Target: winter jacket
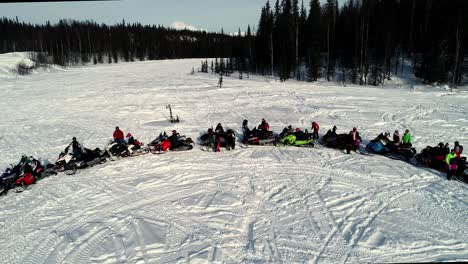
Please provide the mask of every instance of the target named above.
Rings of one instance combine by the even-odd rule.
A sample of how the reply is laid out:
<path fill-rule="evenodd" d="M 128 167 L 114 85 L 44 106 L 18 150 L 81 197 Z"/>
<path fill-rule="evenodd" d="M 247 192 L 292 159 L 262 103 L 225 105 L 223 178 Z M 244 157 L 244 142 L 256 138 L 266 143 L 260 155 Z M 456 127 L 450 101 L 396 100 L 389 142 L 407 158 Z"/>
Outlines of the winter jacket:
<path fill-rule="evenodd" d="M 412 142 L 412 137 L 410 133 L 405 133 L 403 136 L 403 138 L 402 143 L 405 144 L 411 144 Z"/>
<path fill-rule="evenodd" d="M 314 132 L 318 132 L 319 131 L 319 127 L 318 123 L 314 122 L 312 124 L 312 128 Z"/>
<path fill-rule="evenodd" d="M 258 129 L 266 131 L 269 131 L 270 127 L 268 123 L 264 121 L 259 125 Z"/>
<path fill-rule="evenodd" d="M 115 130 L 113 134 L 114 141 L 115 140 L 124 139 L 124 135 L 123 131 L 119 130 Z"/>
<path fill-rule="evenodd" d="M 450 165 L 451 160 L 457 157 L 458 156 L 454 153 L 451 153 L 447 154 L 447 155 L 445 160 L 448 165 Z"/>

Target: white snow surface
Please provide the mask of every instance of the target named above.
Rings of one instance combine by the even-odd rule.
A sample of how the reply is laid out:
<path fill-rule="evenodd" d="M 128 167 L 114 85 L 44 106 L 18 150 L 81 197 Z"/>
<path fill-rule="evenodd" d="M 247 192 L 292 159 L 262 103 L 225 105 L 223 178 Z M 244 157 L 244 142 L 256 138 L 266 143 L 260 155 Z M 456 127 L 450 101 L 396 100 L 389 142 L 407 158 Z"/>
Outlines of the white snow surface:
<path fill-rule="evenodd" d="M 60 174 L 44 179 L 22 193 L 11 192 L 0 198 L 0 263 L 312 263 L 344 263 L 468 261 L 468 185 L 446 180 L 443 174 L 379 156 L 346 155 L 340 151 L 319 146 L 313 149 L 303 148 L 251 147 L 216 153 L 200 151 L 197 145 L 193 150 L 127 158 L 86 169 L 74 175 Z M 339 86 L 327 83 L 279 82 L 262 77 L 239 80 L 236 75 L 224 78 L 224 88 L 216 88 L 218 77 L 210 74 L 188 74 L 200 65 L 200 59 L 126 63 L 70 68 L 14 78 L 0 78 L 0 165 L 2 169 L 18 160 L 23 153 L 53 161 L 74 136 L 88 148 L 102 147 L 111 138 L 115 125 L 144 142 L 149 142 L 161 132 L 174 130 L 196 139 L 203 131 L 219 122 L 239 132 L 242 119 L 249 119 L 252 126 L 265 117 L 275 132 L 290 124 L 297 127 L 309 128 L 312 121 L 319 121 L 322 133 L 336 124 L 339 132 L 347 132 L 356 125 L 363 138 L 370 139 L 383 131 L 411 129 L 417 150 L 442 142 L 468 144 L 468 92 L 461 90 L 454 92 L 418 86 L 411 90 L 391 86 L 381 87 Z M 171 104 L 182 123 L 173 125 L 167 122 L 166 104 Z"/>

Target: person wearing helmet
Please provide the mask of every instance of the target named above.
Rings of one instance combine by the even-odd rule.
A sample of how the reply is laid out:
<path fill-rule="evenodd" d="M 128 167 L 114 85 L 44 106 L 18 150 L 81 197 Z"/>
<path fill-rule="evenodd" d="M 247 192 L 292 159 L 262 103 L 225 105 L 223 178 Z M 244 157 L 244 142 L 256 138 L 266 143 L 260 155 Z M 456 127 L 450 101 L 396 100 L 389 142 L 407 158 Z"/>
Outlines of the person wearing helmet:
<path fill-rule="evenodd" d="M 404 135 L 403 134 L 402 145 L 405 147 L 411 147 L 412 145 L 412 136 L 409 131 L 409 129 L 406 129 Z"/>
<path fill-rule="evenodd" d="M 124 134 L 122 130 L 120 130 L 118 126 L 115 129 L 114 133 L 113 134 L 114 141 L 121 144 L 126 144 L 124 137 Z"/>
<path fill-rule="evenodd" d="M 126 143 L 130 146 L 128 147 L 132 146 L 131 149 L 132 150 L 140 149 L 142 144 L 137 140 L 135 139 L 131 133 L 127 133 L 126 138 Z"/>

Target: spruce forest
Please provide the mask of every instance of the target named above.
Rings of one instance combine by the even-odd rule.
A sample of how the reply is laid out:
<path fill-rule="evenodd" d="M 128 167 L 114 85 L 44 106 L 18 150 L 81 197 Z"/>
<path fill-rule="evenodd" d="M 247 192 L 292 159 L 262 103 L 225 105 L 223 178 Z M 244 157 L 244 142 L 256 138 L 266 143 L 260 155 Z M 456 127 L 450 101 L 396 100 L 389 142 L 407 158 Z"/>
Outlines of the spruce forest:
<path fill-rule="evenodd" d="M 228 58 L 231 70 L 262 75 L 274 75 L 284 81 L 292 78 L 305 81 L 315 81 L 321 78 L 332 81 L 365 85 L 381 85 L 394 76 L 402 75 L 409 66 L 414 76 L 424 83 L 442 83 L 457 86 L 467 82 L 468 62 L 468 0 L 351 0 L 347 1 L 329 0 L 322 3 L 318 0 L 307 2 L 295 0 L 277 0 L 273 2 L 266 2 L 259 15 L 259 23 L 254 27 L 248 26 L 245 34 L 228 35 L 222 31 L 218 33 L 201 31 L 177 30 L 160 26 L 123 23 L 107 25 L 89 21 L 62 20 L 55 24 L 48 23 L 37 25 L 21 22 L 17 19 L 7 18 L 0 19 L 0 53 L 20 51 L 35 51 L 40 62 L 67 66 L 80 63 L 116 63 L 124 61 L 194 58 Z"/>

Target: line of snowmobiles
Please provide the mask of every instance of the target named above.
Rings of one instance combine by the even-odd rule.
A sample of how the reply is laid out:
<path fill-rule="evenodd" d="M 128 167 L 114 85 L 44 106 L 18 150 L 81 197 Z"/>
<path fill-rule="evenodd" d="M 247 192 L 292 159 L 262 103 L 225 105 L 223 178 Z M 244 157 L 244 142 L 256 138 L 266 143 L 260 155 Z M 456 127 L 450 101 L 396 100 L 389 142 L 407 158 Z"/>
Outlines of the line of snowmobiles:
<path fill-rule="evenodd" d="M 291 146 L 312 148 L 318 143 L 329 148 L 344 150 L 349 154 L 352 150 L 363 155 L 381 155 L 392 159 L 404 161 L 416 166 L 429 168 L 446 173 L 449 179 L 451 178 L 468 183 L 468 165 L 465 157 L 454 158 L 449 161 L 445 160 L 449 146 L 426 147 L 419 155 L 412 146 L 407 144 L 395 144 L 387 138 L 387 134 L 381 134 L 363 147 L 360 143 L 362 139 L 356 129 L 347 134 L 337 134 L 335 126 L 318 140 L 318 128 L 312 133 L 298 128 L 294 129 L 290 126 L 284 128 L 281 133 L 277 134 L 269 130 L 269 124 L 263 119 L 261 124 L 251 130 L 248 127 L 248 121 L 244 120 L 242 127 L 243 137 L 240 145 L 243 149 L 249 145 L 285 147 Z M 158 137 L 145 146 L 136 140 L 134 144 L 120 143 L 115 140 L 110 141 L 103 150 L 97 148 L 93 150 L 84 148 L 78 152 L 68 150 L 75 143 L 76 139 L 61 153 L 55 163 L 51 164 L 42 163 L 32 157 L 23 156 L 17 165 L 12 165 L 0 175 L 0 195 L 12 189 L 20 191 L 26 187 L 45 177 L 62 172 L 66 174 L 74 174 L 79 170 L 122 158 L 143 155 L 148 153 L 161 154 L 170 151 L 185 151 L 193 149 L 195 143 L 191 139 L 179 134 L 174 129 L 169 137 L 166 132 L 160 133 Z M 229 151 L 236 148 L 236 132 L 232 129 L 224 130 L 220 122 L 215 129 L 209 128 L 207 132 L 201 134 L 196 141 L 203 151 L 220 152 L 222 147 Z"/>
<path fill-rule="evenodd" d="M 460 157 L 452 160 L 450 164 L 447 164 L 446 159 L 448 151 L 445 147 L 442 151 L 442 146 L 434 147 L 428 146 L 419 153 L 413 148 L 411 144 L 396 144 L 388 139 L 388 133 L 379 135 L 363 147 L 359 144 L 355 144 L 351 134 L 340 134 L 336 133 L 336 127 L 329 131 L 319 140 L 321 144 L 327 147 L 344 150 L 349 154 L 352 150 L 363 155 L 380 155 L 391 159 L 404 161 L 414 166 L 430 168 L 444 173 L 448 172 L 448 178 L 468 183 L 468 165 L 465 157 Z M 359 136 L 359 141 L 362 141 Z"/>

